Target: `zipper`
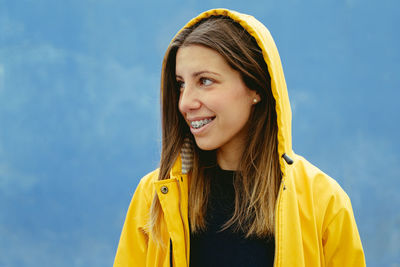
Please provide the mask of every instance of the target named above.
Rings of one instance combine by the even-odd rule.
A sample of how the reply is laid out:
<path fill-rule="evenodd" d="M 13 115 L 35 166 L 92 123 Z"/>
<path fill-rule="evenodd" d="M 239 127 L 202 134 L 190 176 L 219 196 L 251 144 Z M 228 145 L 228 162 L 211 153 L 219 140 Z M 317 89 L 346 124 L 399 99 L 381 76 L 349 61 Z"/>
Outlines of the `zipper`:
<path fill-rule="evenodd" d="M 185 249 L 185 253 L 186 263 L 188 267 L 187 249 L 187 241 L 186 243 L 187 237 L 186 228 L 184 223 L 184 219 L 182 215 L 182 210 L 181 206 L 182 196 L 181 188 L 180 184 L 181 182 L 178 177 L 177 182 L 178 182 L 179 194 L 179 211 L 181 219 L 184 235 Z M 182 177 L 181 178 L 182 180 Z"/>
<path fill-rule="evenodd" d="M 284 178 L 282 178 L 280 188 L 278 194 L 278 198 L 275 209 L 275 246 L 274 265 L 272 266 L 277 267 L 278 267 L 278 253 L 280 240 L 280 236 L 278 232 L 280 228 L 279 225 L 279 219 L 280 219 L 278 215 L 282 216 L 281 212 L 279 212 L 279 209 L 281 205 L 281 201 L 282 195 L 284 190 L 286 190 L 286 187 Z"/>
<path fill-rule="evenodd" d="M 173 250 L 172 241 L 170 238 L 170 267 L 173 267 Z"/>

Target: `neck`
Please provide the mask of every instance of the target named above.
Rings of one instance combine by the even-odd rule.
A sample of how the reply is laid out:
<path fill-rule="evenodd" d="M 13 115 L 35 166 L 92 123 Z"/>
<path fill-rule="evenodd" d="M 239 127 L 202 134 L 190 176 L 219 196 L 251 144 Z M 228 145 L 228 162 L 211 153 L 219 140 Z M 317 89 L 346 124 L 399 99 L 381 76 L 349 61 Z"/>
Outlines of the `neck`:
<path fill-rule="evenodd" d="M 226 170 L 237 170 L 239 166 L 240 159 L 243 151 L 243 149 L 240 145 L 239 147 L 234 147 L 229 149 L 223 148 L 219 148 L 217 151 L 217 162 L 221 169 Z"/>

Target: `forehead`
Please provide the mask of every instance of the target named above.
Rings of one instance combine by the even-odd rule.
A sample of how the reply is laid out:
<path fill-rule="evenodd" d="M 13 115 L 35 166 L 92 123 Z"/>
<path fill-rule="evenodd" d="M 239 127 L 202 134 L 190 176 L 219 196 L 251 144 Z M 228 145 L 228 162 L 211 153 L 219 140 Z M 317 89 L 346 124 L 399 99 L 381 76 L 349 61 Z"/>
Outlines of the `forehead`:
<path fill-rule="evenodd" d="M 207 47 L 199 45 L 190 45 L 179 48 L 176 55 L 176 75 L 184 75 L 199 71 L 205 71 L 222 72 L 232 70 L 223 57 L 216 51 Z"/>

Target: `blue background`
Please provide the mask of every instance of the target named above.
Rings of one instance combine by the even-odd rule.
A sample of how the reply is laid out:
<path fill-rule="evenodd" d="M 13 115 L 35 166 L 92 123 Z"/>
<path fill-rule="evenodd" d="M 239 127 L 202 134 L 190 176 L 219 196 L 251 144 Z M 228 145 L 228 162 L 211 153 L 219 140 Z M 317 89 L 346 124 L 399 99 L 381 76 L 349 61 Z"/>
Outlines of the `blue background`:
<path fill-rule="evenodd" d="M 158 165 L 160 146 L 159 85 L 162 57 L 171 39 L 179 28 L 198 13 L 214 7 L 226 7 L 253 15 L 266 25 L 274 37 L 281 55 L 293 111 L 293 149 L 336 179 L 351 197 L 355 215 L 364 247 L 368 266 L 400 266 L 400 186 L 399 125 L 400 70 L 399 0 L 362 0 L 212 1 L 163 1 L 151 2 L 96 0 L 51 1 L 47 0 L 0 0 L 0 266 L 100 266 L 111 266 L 130 199 L 140 178 Z"/>

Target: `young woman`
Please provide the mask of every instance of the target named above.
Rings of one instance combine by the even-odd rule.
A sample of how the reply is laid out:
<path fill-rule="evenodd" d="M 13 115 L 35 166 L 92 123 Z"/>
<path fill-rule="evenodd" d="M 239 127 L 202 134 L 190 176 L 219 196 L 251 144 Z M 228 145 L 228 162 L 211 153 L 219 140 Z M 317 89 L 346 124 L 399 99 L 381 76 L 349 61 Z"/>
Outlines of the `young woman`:
<path fill-rule="evenodd" d="M 201 14 L 189 22 L 174 38 L 165 55 L 162 72 L 161 96 L 162 102 L 162 147 L 160 167 L 143 178 L 137 188 L 129 208 L 115 259 L 114 266 L 192 266 L 365 266 L 364 255 L 349 198 L 336 182 L 304 159 L 293 152 L 291 142 L 291 111 L 285 82 L 278 51 L 268 30 L 253 17 L 224 9 L 214 9 Z"/>

